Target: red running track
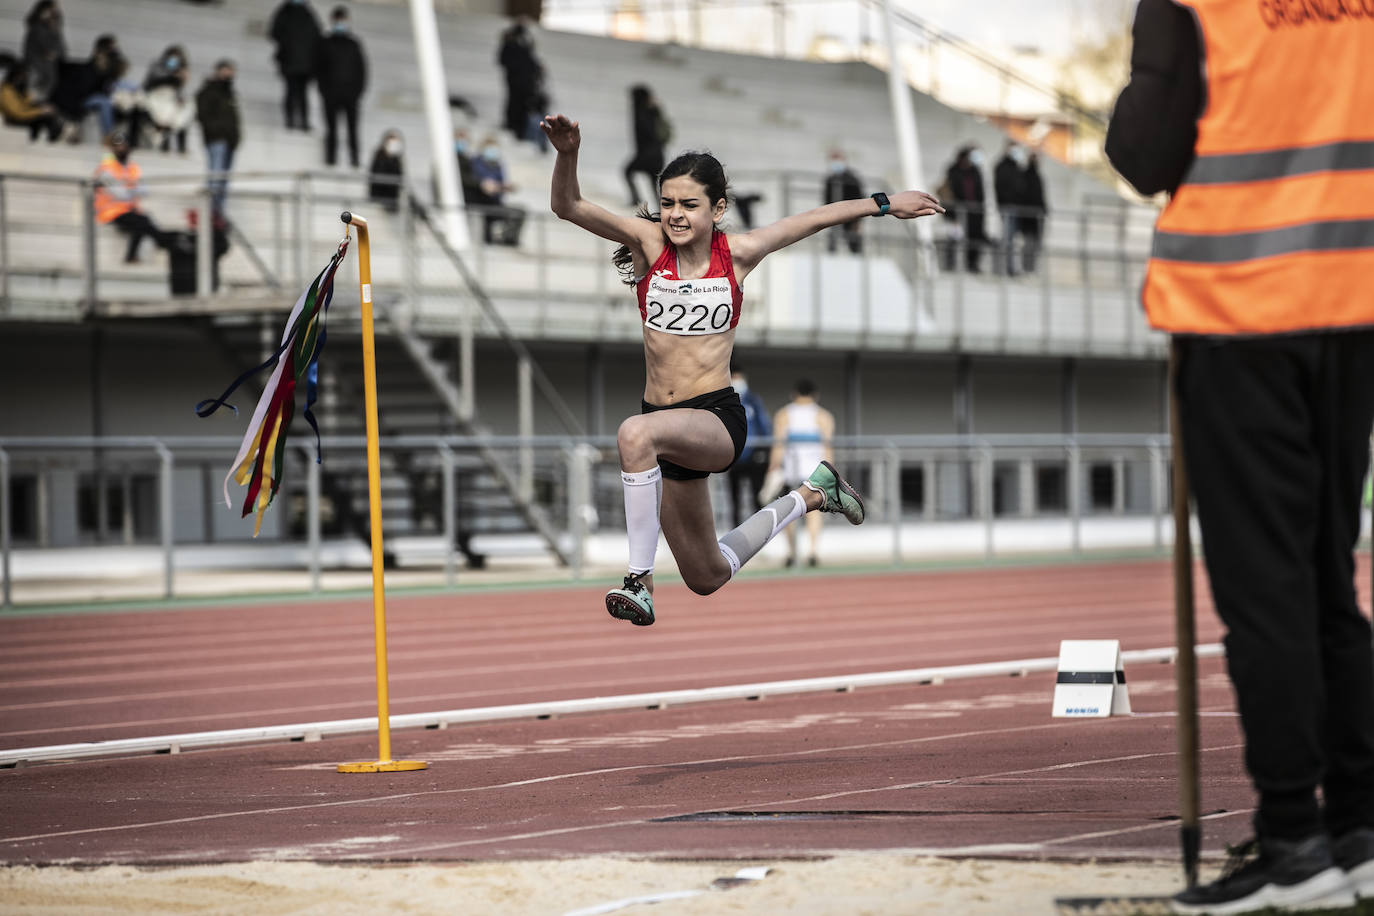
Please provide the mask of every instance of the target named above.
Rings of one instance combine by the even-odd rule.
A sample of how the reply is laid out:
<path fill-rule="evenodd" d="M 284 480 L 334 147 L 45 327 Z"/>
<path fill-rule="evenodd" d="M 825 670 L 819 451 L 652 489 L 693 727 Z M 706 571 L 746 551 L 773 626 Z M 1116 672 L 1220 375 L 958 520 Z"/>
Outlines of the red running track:
<path fill-rule="evenodd" d="M 1175 855 L 1172 667 L 1153 664 L 1128 671 L 1136 717 L 1087 722 L 1050 719 L 1051 675 L 732 702 L 393 734 L 396 753 L 431 761 L 423 773 L 341 776 L 334 763 L 375 758 L 375 737 L 39 766 L 1 771 L 0 861 L 196 861 L 257 858 L 365 859 L 480 858 L 620 852 L 650 855 L 779 856 L 842 849 L 898 848 L 1028 855 Z M 1129 650 L 1173 643 L 1168 564 L 1153 562 L 856 576 L 801 576 L 743 579 L 708 600 L 666 583 L 659 591 L 660 622 L 637 629 L 604 616 L 598 587 L 393 598 L 389 603 L 393 713 L 1054 655 L 1062 638 L 1116 638 Z M 370 602 L 361 600 L 0 619 L 0 746 L 13 747 L 373 715 Z M 1207 831 L 1209 851 L 1244 833 L 1248 801 L 1229 689 L 1218 662 L 1203 667 L 1205 810 L 1220 812 Z M 1218 628 L 1200 588 L 1199 640 L 1215 641 Z"/>

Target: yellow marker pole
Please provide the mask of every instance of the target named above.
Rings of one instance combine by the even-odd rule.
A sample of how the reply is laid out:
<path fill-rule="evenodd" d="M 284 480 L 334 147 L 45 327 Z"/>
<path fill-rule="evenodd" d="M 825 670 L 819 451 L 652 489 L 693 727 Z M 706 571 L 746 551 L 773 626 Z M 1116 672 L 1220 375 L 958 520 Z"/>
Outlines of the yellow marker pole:
<path fill-rule="evenodd" d="M 388 772 L 425 769 L 428 763 L 421 761 L 391 759 L 388 684 L 380 479 L 379 432 L 369 242 L 367 223 L 363 217 L 344 211 L 341 221 L 356 228 L 358 243 L 363 358 L 365 390 L 365 414 L 375 639 L 379 742 L 378 761 L 339 764 L 337 768 L 341 773 Z"/>

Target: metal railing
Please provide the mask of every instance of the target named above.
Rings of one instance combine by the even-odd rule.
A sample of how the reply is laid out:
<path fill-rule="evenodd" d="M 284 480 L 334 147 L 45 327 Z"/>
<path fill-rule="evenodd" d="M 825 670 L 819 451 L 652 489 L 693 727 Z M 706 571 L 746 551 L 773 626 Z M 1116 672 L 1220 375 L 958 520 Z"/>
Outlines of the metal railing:
<path fill-rule="evenodd" d="M 1106 197 L 1086 199 L 1078 210 L 1050 212 L 1042 223 L 1034 273 L 1016 280 L 1003 268 L 1026 258 L 1028 247 L 998 231 L 1006 213 L 989 210 L 985 243 L 951 230 L 959 223 L 938 219 L 934 253 L 923 256 L 912 225 L 894 220 L 863 220 L 861 249 L 853 258 L 832 229 L 774 255 L 750 277 L 751 317 L 741 328 L 741 342 L 1007 352 L 1154 353 L 1163 347 L 1140 320 L 1137 292 L 1148 250 L 1153 210 Z M 639 336 L 628 291 L 621 286 L 607 260 L 614 246 L 562 222 L 539 207 L 523 211 L 521 236 L 454 253 L 410 190 L 402 186 L 395 213 L 379 213 L 374 272 L 377 299 L 389 303 L 392 317 L 423 333 L 474 335 L 513 341 L 546 338 L 632 341 Z M 337 240 L 337 212 L 342 209 L 381 210 L 366 200 L 365 178 L 303 173 L 234 175 L 229 198 L 231 249 L 219 266 L 221 295 L 213 290 L 214 233 L 201 177 L 150 181 L 150 202 L 155 218 L 184 209 L 197 210 L 194 310 L 285 310 L 310 277 L 309 270 Z M 84 313 L 143 314 L 191 309 L 170 296 L 169 279 L 150 269 L 106 265 L 106 258 L 124 243 L 116 231 L 93 222 L 88 181 L 13 174 L 0 176 L 0 316 L 77 317 Z M 762 196 L 752 207 L 755 224 L 820 203 L 818 173 L 744 171 L 734 177 L 737 189 Z M 466 210 L 475 227 L 510 216 L 510 208 Z M 987 250 L 982 277 L 970 274 L 972 249 Z"/>
<path fill-rule="evenodd" d="M 1075 553 L 1085 550 L 1084 524 L 1097 516 L 1149 520 L 1152 548 L 1163 550 L 1169 495 L 1169 442 L 1167 436 L 1019 436 L 860 436 L 835 439 L 835 458 L 866 497 L 870 519 L 858 532 L 884 532 L 890 542 L 874 550 L 874 560 L 903 564 L 917 526 L 955 522 L 974 523 L 983 558 L 1031 549 L 1005 540 L 1016 520 L 1057 519 L 1062 526 L 1055 548 Z M 101 544 L 151 544 L 161 548 L 162 594 L 174 597 L 177 546 L 250 542 L 251 520 L 226 526 L 211 519 L 219 488 L 206 485 L 220 476 L 238 440 L 224 437 L 17 437 L 0 439 L 0 561 L 4 606 L 12 604 L 12 554 L 16 549 Z M 466 478 L 484 448 L 531 460 L 537 502 L 563 533 L 573 578 L 582 578 L 590 534 L 623 529 L 623 500 L 613 437 L 481 437 L 393 436 L 381 441 L 383 462 L 394 479 L 397 453 L 407 453 L 402 490 L 425 486 L 398 517 L 395 503 L 407 501 L 390 490 L 387 539 L 430 539 L 416 564 L 442 568 L 446 584 L 455 583 L 460 555 L 476 536 L 499 541 L 501 532 L 484 530 L 480 494 L 469 492 Z M 320 589 L 323 531 L 329 512 L 321 495 L 321 474 L 364 476 L 362 437 L 325 437 L 325 465 L 314 462 L 313 448 L 292 450 L 295 461 L 267 518 L 275 518 L 276 543 L 301 545 L 313 590 Z M 711 477 L 717 519 L 728 519 L 733 498 L 724 475 Z M 125 493 L 118 506 L 92 511 L 91 501 L 103 502 L 109 493 Z M 86 505 L 89 518 L 56 518 L 59 504 L 77 513 Z M 85 488 L 85 493 L 54 494 L 60 485 Z M 837 528 L 835 538 L 857 536 Z M 67 543 L 53 533 L 67 530 Z M 177 472 L 200 469 L 199 477 Z"/>

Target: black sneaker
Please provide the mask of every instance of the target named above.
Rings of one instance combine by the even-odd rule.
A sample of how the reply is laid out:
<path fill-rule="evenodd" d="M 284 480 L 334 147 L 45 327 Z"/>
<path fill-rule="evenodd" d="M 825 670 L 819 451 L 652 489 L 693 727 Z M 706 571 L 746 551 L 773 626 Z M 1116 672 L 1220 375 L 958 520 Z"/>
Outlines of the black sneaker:
<path fill-rule="evenodd" d="M 1360 827 L 1341 835 L 1332 842 L 1332 854 L 1337 865 L 1344 871 L 1352 891 L 1361 899 L 1374 899 L 1374 828 Z"/>
<path fill-rule="evenodd" d="M 1324 832 L 1298 841 L 1274 839 L 1253 839 L 1233 849 L 1220 877 L 1211 883 L 1186 890 L 1176 895 L 1171 902 L 1173 912 L 1184 914 L 1239 914 L 1270 907 L 1281 909 L 1316 909 L 1354 906 L 1355 899 L 1344 874 L 1333 860 L 1330 842 Z"/>

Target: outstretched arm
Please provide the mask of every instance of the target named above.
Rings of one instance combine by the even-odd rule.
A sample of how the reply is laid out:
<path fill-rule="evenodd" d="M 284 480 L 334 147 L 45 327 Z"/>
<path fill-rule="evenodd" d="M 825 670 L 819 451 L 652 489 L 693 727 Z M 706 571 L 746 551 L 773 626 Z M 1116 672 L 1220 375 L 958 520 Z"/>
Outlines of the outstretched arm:
<path fill-rule="evenodd" d="M 551 209 L 558 216 L 605 239 L 627 245 L 637 257 L 651 259 L 661 253 L 662 233 L 657 225 L 638 217 L 620 216 L 586 200 L 581 196 L 577 173 L 577 166 L 580 143 L 579 124 L 560 114 L 554 114 L 541 121 L 540 126 L 557 153 L 551 185 Z M 653 248 L 652 258 L 646 248 Z"/>
<path fill-rule="evenodd" d="M 767 255 L 788 246 L 821 230 L 853 221 L 863 217 L 880 215 L 879 207 L 871 198 L 838 201 L 787 217 L 731 239 L 731 248 L 737 275 L 741 279 Z M 903 220 L 945 212 L 937 199 L 923 191 L 904 191 L 889 195 L 889 214 Z"/>

